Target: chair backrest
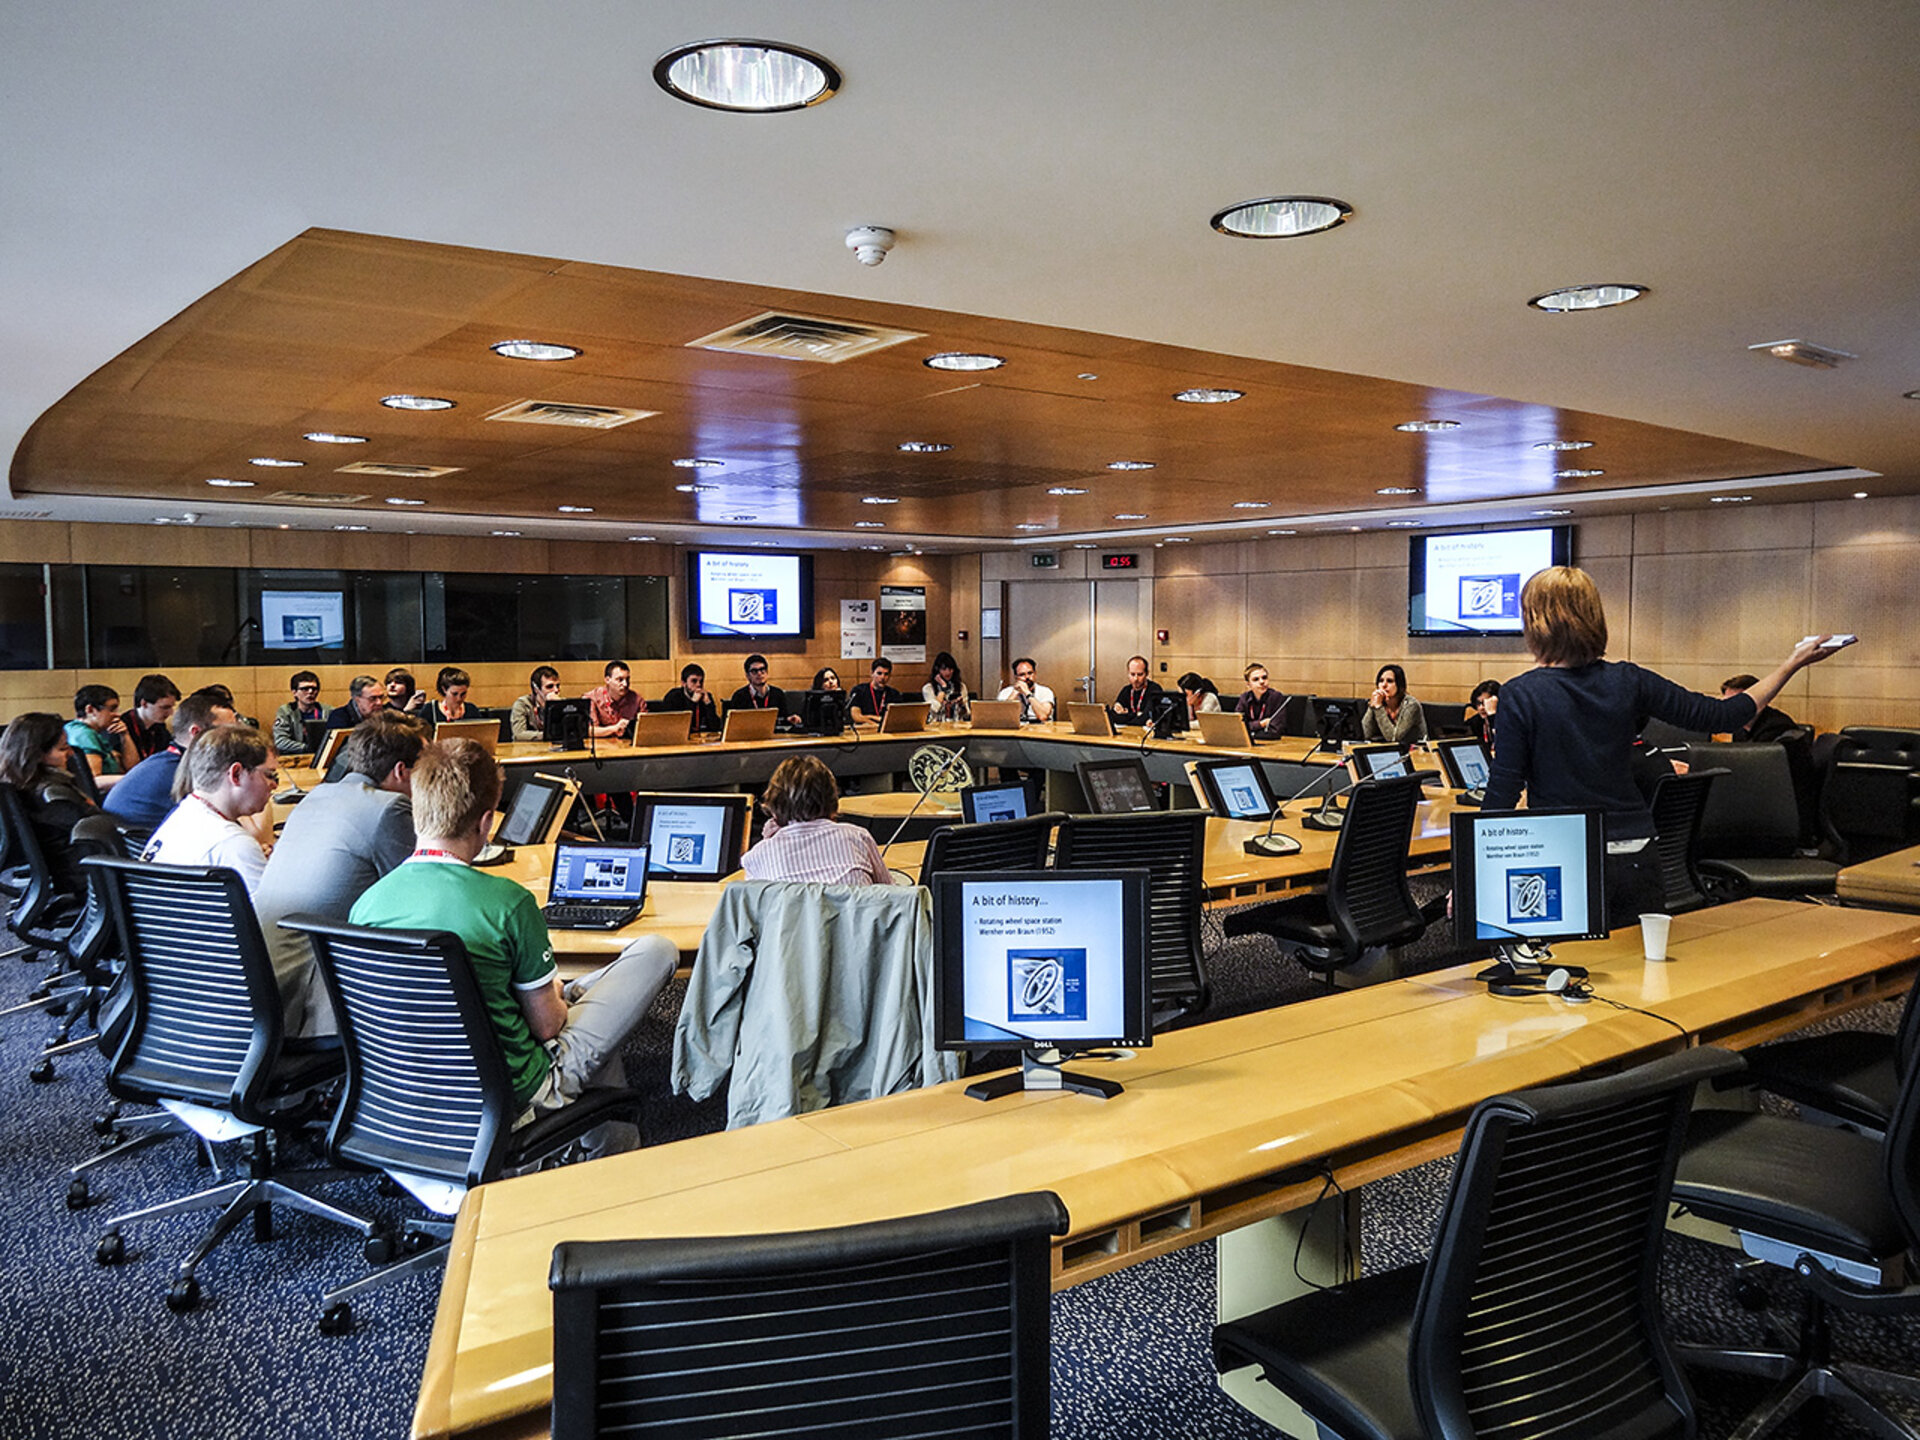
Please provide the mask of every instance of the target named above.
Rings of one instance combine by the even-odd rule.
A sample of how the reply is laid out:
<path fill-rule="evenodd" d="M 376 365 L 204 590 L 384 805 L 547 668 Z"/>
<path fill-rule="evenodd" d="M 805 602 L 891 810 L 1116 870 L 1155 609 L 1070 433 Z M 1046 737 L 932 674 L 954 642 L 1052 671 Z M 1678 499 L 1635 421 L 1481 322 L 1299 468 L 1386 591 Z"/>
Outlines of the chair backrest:
<path fill-rule="evenodd" d="M 1327 896 L 1328 910 L 1349 959 L 1367 949 L 1404 943 L 1424 933 L 1425 922 L 1412 895 L 1408 874 L 1408 855 L 1423 782 L 1417 774 L 1361 783 L 1351 792 L 1329 872 Z"/>
<path fill-rule="evenodd" d="M 1799 845 L 1800 820 L 1786 752 L 1775 744 L 1700 743 L 1687 747 L 1689 768 L 1712 768 L 1726 771 L 1711 789 L 1701 822 L 1698 855 L 1704 858 L 1750 859 L 1790 857 Z"/>
<path fill-rule="evenodd" d="M 1920 1044 L 1920 1009 L 1913 996 L 1920 993 L 1918 981 L 1904 1012 L 1896 1047 L 1896 1065 L 1900 1072 L 1900 1079 L 1883 1144 L 1883 1163 L 1888 1189 L 1904 1231 L 1910 1253 L 1920 1252 L 1920 1064 L 1916 1064 L 1916 1044 Z"/>
<path fill-rule="evenodd" d="M 1031 870 L 1045 868 L 1053 827 L 1066 817 L 1059 814 L 1043 813 L 1015 820 L 948 825 L 935 829 L 928 839 L 920 872 L 920 884 L 928 885 L 933 875 L 943 872 L 987 872 L 1007 870 Z"/>
<path fill-rule="evenodd" d="M 174 1099 L 226 1108 L 247 1123 L 267 1123 L 258 1106 L 281 1050 L 285 1024 L 272 966 L 242 878 L 231 869 L 175 866 L 96 856 L 84 859 L 82 868 L 103 881 L 108 907 L 123 947 L 133 999 L 130 1024 L 109 1064 L 108 1084 L 113 1093 L 143 1100 Z"/>
<path fill-rule="evenodd" d="M 1050 1321 L 1048 1287 L 1050 1236 L 1066 1232 L 1068 1215 L 1056 1196 L 1046 1192 L 1001 1198 L 920 1216 L 793 1234 L 563 1243 L 555 1248 L 550 1281 L 554 1294 L 553 1440 L 636 1433 L 649 1421 L 683 1440 L 777 1431 L 781 1436 L 901 1440 L 964 1435 L 981 1440 L 1038 1440 L 1048 1434 Z"/>
<path fill-rule="evenodd" d="M 99 805 L 101 801 L 101 793 L 89 761 L 83 753 L 76 749 L 68 751 L 67 768 L 72 775 L 76 786 L 82 795 L 94 804 Z"/>
<path fill-rule="evenodd" d="M 451 932 L 380 929 L 352 925 L 311 914 L 295 914 L 281 923 L 308 936 L 335 1012 L 347 1065 L 345 1088 L 329 1134 L 329 1152 L 342 1161 L 468 1186 L 498 1178 L 516 1112 L 510 1078 L 462 941 Z"/>
<path fill-rule="evenodd" d="M 1737 1056 L 1701 1047 L 1612 1076 L 1496 1097 L 1477 1106 L 1470 1119 L 1413 1318 L 1408 1357 L 1415 1400 L 1427 1433 L 1452 1439 L 1497 1435 L 1509 1440 L 1591 1436 L 1691 1436 L 1692 1401 L 1663 1335 L 1656 1274 L 1669 1192 L 1696 1083 L 1741 1069 Z"/>
<path fill-rule="evenodd" d="M 1150 871 L 1149 900 L 1150 922 L 1149 945 L 1153 1008 L 1160 1020 L 1206 1008 L 1211 993 L 1202 958 L 1201 915 L 1204 892 L 1206 813 L 1196 809 L 1128 815 L 1067 817 L 1060 822 L 1055 849 L 1055 869 L 1145 868 Z"/>
<path fill-rule="evenodd" d="M 1910 770 L 1920 767 L 1920 732 L 1879 727 L 1845 726 L 1839 733 L 1835 754 L 1837 760 L 1870 763 L 1898 764 Z"/>
<path fill-rule="evenodd" d="M 24 935 L 45 919 L 57 893 L 51 870 L 29 817 L 24 798 L 12 785 L 0 785 L 0 827 L 6 832 L 8 861 L 24 870 L 25 882 L 8 915 L 7 927 Z"/>
<path fill-rule="evenodd" d="M 1845 846 L 1848 863 L 1857 863 L 1908 845 L 1913 815 L 1913 773 L 1900 765 L 1840 759 L 1830 767 L 1822 794 L 1827 823 Z"/>
<path fill-rule="evenodd" d="M 67 950 L 77 969 L 93 984 L 104 984 L 109 978 L 104 963 L 118 948 L 112 921 L 104 876 L 89 872 L 85 910 L 67 939 Z M 113 815 L 102 813 L 87 816 L 74 825 L 71 843 L 76 860 L 95 855 L 123 859 L 136 858 L 123 823 Z"/>
<path fill-rule="evenodd" d="M 1698 837 L 1713 780 L 1728 772 L 1716 768 L 1662 776 L 1656 783 L 1651 803 L 1656 831 L 1655 844 L 1664 896 L 1664 909 L 1670 914 L 1686 913 L 1710 903 L 1697 869 Z"/>

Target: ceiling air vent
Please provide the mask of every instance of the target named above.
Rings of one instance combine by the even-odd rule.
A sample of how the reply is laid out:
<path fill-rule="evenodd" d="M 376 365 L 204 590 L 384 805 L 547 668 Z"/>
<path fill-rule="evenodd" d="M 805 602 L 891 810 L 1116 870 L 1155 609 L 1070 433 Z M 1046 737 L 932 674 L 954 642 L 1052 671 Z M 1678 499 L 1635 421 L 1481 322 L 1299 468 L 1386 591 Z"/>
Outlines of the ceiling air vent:
<path fill-rule="evenodd" d="M 775 311 L 770 311 L 689 343 L 689 348 L 701 348 L 823 363 L 838 363 L 907 341 L 924 338 L 924 333 L 899 330 Z"/>
<path fill-rule="evenodd" d="M 43 510 L 32 511 L 22 510 L 6 510 L 0 512 L 0 520 L 45 520 L 51 518 L 52 512 Z"/>
<path fill-rule="evenodd" d="M 438 466 L 368 461 L 341 466 L 336 473 L 348 473 L 413 479 L 438 477 L 458 472 L 465 467 Z"/>
<path fill-rule="evenodd" d="M 306 492 L 286 490 L 273 492 L 267 498 L 281 503 L 326 505 L 351 504 L 365 501 L 370 497 L 363 493 Z"/>
<path fill-rule="evenodd" d="M 626 408 L 531 400 L 521 400 L 488 414 L 486 420 L 549 425 L 601 430 L 609 430 L 634 421 L 654 416 L 660 412 Z"/>

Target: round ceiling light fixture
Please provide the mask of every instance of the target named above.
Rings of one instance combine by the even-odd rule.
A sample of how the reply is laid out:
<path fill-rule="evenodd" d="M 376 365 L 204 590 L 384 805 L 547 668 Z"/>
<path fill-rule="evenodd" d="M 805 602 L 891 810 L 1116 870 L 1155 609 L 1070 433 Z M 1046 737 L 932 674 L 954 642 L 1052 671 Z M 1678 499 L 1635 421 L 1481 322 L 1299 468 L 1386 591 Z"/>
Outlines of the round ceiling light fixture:
<path fill-rule="evenodd" d="M 1244 397 L 1245 392 L 1235 389 L 1211 387 L 1192 387 L 1176 393 L 1172 398 L 1179 402 L 1193 404 L 1220 404 L 1233 402 Z"/>
<path fill-rule="evenodd" d="M 1136 521 L 1148 518 L 1147 513 L 1123 512 L 1112 515 L 1113 519 L 1119 521 Z"/>
<path fill-rule="evenodd" d="M 1603 469 L 1589 468 L 1570 468 L 1553 471 L 1554 478 L 1589 478 L 1601 476 L 1606 473 Z"/>
<path fill-rule="evenodd" d="M 961 352 L 942 352 L 926 358 L 922 363 L 927 367 L 942 371 L 961 372 L 976 372 L 997 369 L 1005 364 L 1004 358 L 992 355 Z"/>
<path fill-rule="evenodd" d="M 1055 496 L 1068 496 L 1083 495 L 1089 492 L 1084 487 L 1062 486 L 1054 486 L 1047 489 L 1046 493 Z"/>
<path fill-rule="evenodd" d="M 1568 452 L 1581 450 L 1593 447 L 1594 442 L 1578 440 L 1552 440 L 1535 443 L 1532 448 L 1539 451 L 1554 452 Z"/>
<path fill-rule="evenodd" d="M 1156 468 L 1155 462 L 1151 462 L 1136 460 L 1120 460 L 1107 463 L 1106 468 L 1113 471 L 1142 471 Z"/>
<path fill-rule="evenodd" d="M 489 532 L 490 536 L 497 538 L 516 538 L 521 536 L 523 533 L 517 530 L 505 529 L 497 529 Z"/>
<path fill-rule="evenodd" d="M 489 347 L 493 352 L 506 358 L 545 362 L 566 360 L 578 357 L 582 352 L 579 348 L 562 344 L 524 339 L 496 342 Z"/>
<path fill-rule="evenodd" d="M 719 490 L 719 486 L 703 483 L 683 483 L 675 486 L 676 491 L 682 493 L 709 493 Z"/>
<path fill-rule="evenodd" d="M 416 507 L 423 506 L 427 503 L 424 499 L 404 497 L 387 497 L 385 503 L 395 506 Z"/>
<path fill-rule="evenodd" d="M 859 528 L 874 529 L 885 528 L 885 522 L 873 520 L 854 521 L 854 528 Z"/>
<path fill-rule="evenodd" d="M 205 482 L 210 486 L 221 488 L 253 488 L 256 482 L 250 480 L 221 477 L 210 477 Z"/>
<path fill-rule="evenodd" d="M 659 58 L 652 71 L 655 82 L 671 96 L 694 105 L 736 113 L 778 113 L 806 108 L 831 98 L 843 82 L 840 70 L 824 57 L 781 42 L 738 38 L 709 40 L 675 48 Z"/>
<path fill-rule="evenodd" d="M 406 411 L 440 411 L 455 408 L 455 402 L 447 398 L 406 394 L 395 394 L 383 397 L 380 402 L 383 407 Z"/>
<path fill-rule="evenodd" d="M 953 448 L 951 444 L 943 442 L 908 441 L 899 443 L 896 448 L 901 452 L 912 453 L 939 453 L 949 451 Z"/>
<path fill-rule="evenodd" d="M 1449 431 L 1460 428 L 1460 422 L 1451 420 L 1420 420 L 1399 423 L 1394 428 L 1398 431 L 1410 433 L 1435 433 Z"/>
<path fill-rule="evenodd" d="M 674 467 L 679 468 L 701 469 L 720 468 L 725 464 L 721 459 L 706 457 L 681 457 L 675 459 L 671 462 Z"/>
<path fill-rule="evenodd" d="M 655 541 L 656 537 L 652 535 L 631 535 L 625 538 L 630 542 L 651 542 Z"/>
<path fill-rule="evenodd" d="M 1215 231 L 1241 238 L 1270 239 L 1298 238 L 1327 231 L 1344 223 L 1354 213 L 1349 205 L 1335 198 L 1314 196 L 1277 196 L 1243 202 L 1216 213 L 1209 222 Z"/>
<path fill-rule="evenodd" d="M 1415 495 L 1420 492 L 1416 487 L 1396 486 L 1378 488 L 1375 494 L 1383 496 L 1400 496 Z"/>
<path fill-rule="evenodd" d="M 867 496 L 862 499 L 862 504 L 879 506 L 884 505 L 891 505 L 899 503 L 898 497 L 884 496 Z"/>
<path fill-rule="evenodd" d="M 303 467 L 305 462 L 299 460 L 273 457 L 254 457 L 249 459 L 249 464 L 260 468 L 296 468 Z"/>
<path fill-rule="evenodd" d="M 560 505 L 556 507 L 557 513 L 578 514 L 587 514 L 594 513 L 594 507 L 575 505 Z"/>
<path fill-rule="evenodd" d="M 310 442 L 328 444 L 344 445 L 368 443 L 367 437 L 327 431 L 305 432 L 303 438 Z"/>
<path fill-rule="evenodd" d="M 1552 313 L 1565 313 L 1603 309 L 1625 304 L 1646 294 L 1648 286 L 1626 283 L 1593 283 L 1565 287 L 1531 298 L 1527 303 L 1530 307 Z"/>
<path fill-rule="evenodd" d="M 1232 509 L 1253 510 L 1270 508 L 1271 502 L 1264 501 L 1245 500 L 1233 503 Z"/>

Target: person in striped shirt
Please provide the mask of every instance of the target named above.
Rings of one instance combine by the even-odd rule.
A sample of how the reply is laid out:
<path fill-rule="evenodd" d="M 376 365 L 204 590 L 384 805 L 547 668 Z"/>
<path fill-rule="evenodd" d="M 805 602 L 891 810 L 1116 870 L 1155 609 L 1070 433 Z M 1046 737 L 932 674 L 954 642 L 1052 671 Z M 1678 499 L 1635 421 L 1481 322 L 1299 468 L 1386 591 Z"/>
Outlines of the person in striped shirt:
<path fill-rule="evenodd" d="M 750 879 L 857 885 L 895 883 L 871 834 L 861 827 L 836 820 L 839 793 L 835 777 L 823 762 L 809 754 L 785 759 L 772 774 L 760 803 L 769 817 L 760 841 L 744 854 L 741 867 Z"/>

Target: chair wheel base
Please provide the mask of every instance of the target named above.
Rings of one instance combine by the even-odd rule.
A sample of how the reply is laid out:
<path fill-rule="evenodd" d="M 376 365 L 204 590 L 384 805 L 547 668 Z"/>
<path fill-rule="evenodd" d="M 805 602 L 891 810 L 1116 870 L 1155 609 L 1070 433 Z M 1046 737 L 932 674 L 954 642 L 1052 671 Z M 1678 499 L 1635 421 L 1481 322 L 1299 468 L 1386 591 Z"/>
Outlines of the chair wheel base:
<path fill-rule="evenodd" d="M 102 1137 L 107 1137 L 116 1134 L 116 1124 L 120 1111 L 118 1103 L 111 1103 L 91 1122 L 94 1133 Z"/>
<path fill-rule="evenodd" d="M 66 1206 L 70 1210 L 78 1211 L 89 1207 L 97 1202 L 90 1192 L 89 1183 L 84 1177 L 76 1177 L 70 1182 L 65 1199 Z"/>
<path fill-rule="evenodd" d="M 380 1266 L 388 1264 L 396 1258 L 397 1248 L 395 1237 L 386 1231 L 370 1235 L 363 1244 L 363 1256 L 370 1265 Z"/>
<path fill-rule="evenodd" d="M 55 1077 L 55 1068 L 51 1058 L 42 1058 L 27 1071 L 29 1080 L 37 1084 L 45 1084 L 51 1082 Z"/>
<path fill-rule="evenodd" d="M 1751 1313 L 1761 1313 L 1768 1309 L 1770 1300 L 1766 1287 L 1756 1280 L 1743 1278 L 1735 1281 L 1733 1287 L 1734 1298 L 1739 1306 L 1744 1310 Z"/>
<path fill-rule="evenodd" d="M 354 1327 L 354 1320 L 351 1304 L 342 1300 L 326 1308 L 319 1319 L 318 1327 L 321 1334 L 335 1337 L 350 1334 Z"/>
<path fill-rule="evenodd" d="M 175 1314 L 189 1313 L 201 1305 L 202 1295 L 196 1277 L 186 1276 L 178 1279 L 169 1287 L 165 1300 L 167 1308 Z"/>
<path fill-rule="evenodd" d="M 104 1265 L 119 1265 L 126 1260 L 126 1249 L 124 1237 L 117 1232 L 109 1232 L 99 1238 L 93 1255 L 97 1264 Z"/>

